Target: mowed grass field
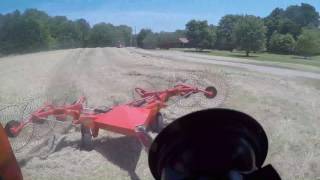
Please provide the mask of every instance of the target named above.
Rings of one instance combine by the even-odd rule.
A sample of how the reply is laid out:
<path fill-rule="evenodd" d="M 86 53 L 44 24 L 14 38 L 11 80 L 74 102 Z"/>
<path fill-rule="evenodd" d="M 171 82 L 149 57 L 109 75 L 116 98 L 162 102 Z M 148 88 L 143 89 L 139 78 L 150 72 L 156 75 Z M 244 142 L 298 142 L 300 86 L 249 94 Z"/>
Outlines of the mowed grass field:
<path fill-rule="evenodd" d="M 320 68 L 320 55 L 311 57 L 306 59 L 303 57 L 296 55 L 290 55 L 276 54 L 265 52 L 250 53 L 249 57 L 245 56 L 245 52 L 240 51 L 236 51 L 230 52 L 232 51 L 218 50 L 211 50 L 197 51 L 194 49 L 174 49 L 177 50 L 187 52 L 191 52 L 204 54 L 216 56 L 220 56 L 236 58 L 240 58 L 244 59 L 255 60 L 263 62 L 270 62 L 287 63 L 312 66 Z"/>
<path fill-rule="evenodd" d="M 301 64 L 306 65 L 310 65 L 320 67 L 320 56 L 314 56 L 307 59 L 304 58 L 296 55 L 285 55 L 269 53 L 251 53 L 249 57 L 244 56 L 244 52 L 238 51 L 232 52 L 228 51 L 224 51 L 214 50 L 212 51 L 211 51 L 207 54 L 219 56 L 236 57 L 241 58 L 252 59 L 262 61 L 282 62 L 289 63 Z"/>
<path fill-rule="evenodd" d="M 4 124 L 18 116 L 27 116 L 32 110 L 42 104 L 42 97 L 56 98 L 87 96 L 89 107 L 110 106 L 131 101 L 134 97 L 133 91 L 136 86 L 151 90 L 156 89 L 160 90 L 171 87 L 180 82 L 190 82 L 203 87 L 214 86 L 218 88 L 218 98 L 209 100 L 200 95 L 193 94 L 188 100 L 184 98 L 179 101 L 168 102 L 168 106 L 160 111 L 164 116 L 165 121 L 169 123 L 186 114 L 196 110 L 219 107 L 233 109 L 244 112 L 255 118 L 265 128 L 269 141 L 269 151 L 265 164 L 271 163 L 279 172 L 283 180 L 314 180 L 320 178 L 320 120 L 320 73 L 307 72 L 274 67 L 270 67 L 269 63 L 257 63 L 258 61 L 227 57 L 215 56 L 164 50 L 146 50 L 134 48 L 81 48 L 75 49 L 34 53 L 0 58 L 0 80 L 2 84 L 0 88 L 0 108 L 18 104 L 18 108 L 10 108 L 0 112 L 0 123 Z M 59 180 L 116 179 L 127 180 L 138 179 L 145 180 L 153 179 L 148 166 L 148 155 L 136 139 L 106 131 L 101 131 L 98 137 L 94 139 L 94 150 L 87 152 L 80 149 L 81 136 L 78 127 L 73 127 L 66 133 L 60 133 L 64 125 L 56 123 L 43 123 L 40 129 L 40 124 L 33 124 L 33 130 L 25 131 L 26 136 L 18 136 L 15 141 L 25 143 L 24 138 L 32 137 L 32 142 L 16 154 L 21 166 L 24 179 L 29 180 L 55 179 Z M 20 101 L 35 98 L 40 100 L 28 103 L 28 108 L 20 107 Z M 49 134 L 40 136 L 49 130 Z M 33 134 L 38 136 L 33 138 Z"/>

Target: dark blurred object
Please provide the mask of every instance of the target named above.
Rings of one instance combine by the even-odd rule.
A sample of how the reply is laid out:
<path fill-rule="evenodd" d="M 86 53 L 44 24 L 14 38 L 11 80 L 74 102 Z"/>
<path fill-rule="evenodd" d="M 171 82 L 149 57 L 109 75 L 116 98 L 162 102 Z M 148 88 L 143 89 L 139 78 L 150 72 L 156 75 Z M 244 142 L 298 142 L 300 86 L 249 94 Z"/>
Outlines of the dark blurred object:
<path fill-rule="evenodd" d="M 13 153 L 12 149 L 8 140 L 8 138 L 1 124 L 0 125 L 0 180 L 23 180 L 20 168 Z"/>
<path fill-rule="evenodd" d="M 192 113 L 178 119 L 163 130 L 157 137 L 152 144 L 149 153 L 149 163 L 150 169 L 155 179 L 171 180 L 186 179 L 208 179 L 251 180 L 256 179 L 262 180 L 266 179 L 271 180 L 277 180 L 281 178 L 272 166 L 268 165 L 262 168 L 264 162 L 267 155 L 268 147 L 268 139 L 261 125 L 253 118 L 241 112 L 225 109 L 210 109 Z"/>

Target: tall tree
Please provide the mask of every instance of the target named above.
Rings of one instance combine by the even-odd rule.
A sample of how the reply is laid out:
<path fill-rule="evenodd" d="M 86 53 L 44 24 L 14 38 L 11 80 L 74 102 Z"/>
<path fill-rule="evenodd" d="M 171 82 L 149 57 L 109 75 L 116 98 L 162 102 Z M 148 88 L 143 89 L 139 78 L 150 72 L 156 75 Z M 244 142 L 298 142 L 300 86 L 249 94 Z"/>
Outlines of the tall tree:
<path fill-rule="evenodd" d="M 158 47 L 159 41 L 159 37 L 157 33 L 148 33 L 145 38 L 144 37 L 142 44 L 143 42 L 143 46 L 142 47 L 146 49 L 154 49 Z"/>
<path fill-rule="evenodd" d="M 24 11 L 23 15 L 24 17 L 29 18 L 33 20 L 38 22 L 38 23 L 47 25 L 50 18 L 50 17 L 46 12 L 35 9 L 28 9 Z"/>
<path fill-rule="evenodd" d="M 232 37 L 233 37 L 233 33 L 235 26 L 237 22 L 241 17 L 240 15 L 227 15 L 223 17 L 222 18 L 219 22 L 219 24 L 217 28 L 217 38 L 216 47 L 219 49 L 228 50 L 232 51 L 236 46 L 234 41 Z"/>
<path fill-rule="evenodd" d="M 80 40 L 80 45 L 81 47 L 85 47 L 87 45 L 89 37 L 90 27 L 89 23 L 84 19 L 79 19 L 74 22 L 76 31 L 77 31 L 78 37 L 79 42 Z"/>
<path fill-rule="evenodd" d="M 75 23 L 70 20 L 69 20 L 64 16 L 56 16 L 52 18 L 51 17 L 49 24 L 50 33 L 52 37 L 53 38 L 54 38 L 56 42 L 54 48 L 71 48 L 80 47 L 81 45 L 79 35 L 80 37 L 79 32 L 76 28 Z"/>
<path fill-rule="evenodd" d="M 319 18 L 320 18 L 319 14 L 313 6 L 309 4 L 303 3 L 302 2 L 300 6 L 296 5 L 290 6 L 286 9 L 285 14 L 285 16 L 301 27 L 305 27 L 308 26 L 313 27 L 317 27 L 320 25 Z"/>
<path fill-rule="evenodd" d="M 115 26 L 111 24 L 100 23 L 91 28 L 88 22 L 84 19 L 80 19 L 73 21 L 64 16 L 59 16 L 51 17 L 43 11 L 40 11 L 36 9 L 28 9 L 21 13 L 17 11 L 3 15 L 0 14 L 0 53 L 5 54 L 18 52 L 28 52 L 40 50 L 51 49 L 72 48 L 92 46 L 92 47 L 101 46 L 114 46 L 119 42 L 123 42 L 121 43 L 130 45 L 132 38 L 132 31 L 131 27 L 125 25 Z"/>
<path fill-rule="evenodd" d="M 141 29 L 137 36 L 137 43 L 138 47 L 143 47 L 144 42 L 143 44 L 143 42 L 146 37 L 150 34 L 154 34 L 153 33 L 150 29 Z"/>
<path fill-rule="evenodd" d="M 89 46 L 92 47 L 101 47 L 112 46 L 113 44 L 113 40 L 112 36 L 113 32 L 113 26 L 112 24 L 100 23 L 95 25 L 94 25 L 90 33 L 89 40 Z"/>
<path fill-rule="evenodd" d="M 268 40 L 269 40 L 272 35 L 275 31 L 278 31 L 279 33 L 279 28 L 281 21 L 284 17 L 284 10 L 280 8 L 275 8 L 270 14 L 270 15 L 265 18 L 264 19 L 264 23 L 267 29 L 266 36 Z"/>
<path fill-rule="evenodd" d="M 214 28 L 209 26 L 207 21 L 202 21 L 190 20 L 186 25 L 186 35 L 190 42 L 192 46 L 200 50 L 213 47 L 214 44 L 216 39 L 216 33 Z"/>
<path fill-rule="evenodd" d="M 277 31 L 282 34 L 290 34 L 294 37 L 297 38 L 297 37 L 301 32 L 301 27 L 293 21 L 287 18 L 282 18 L 279 22 L 278 29 Z"/>
<path fill-rule="evenodd" d="M 179 32 L 175 31 L 177 32 L 160 32 L 158 35 L 159 43 L 158 41 L 158 46 L 161 48 L 167 49 L 180 46 L 179 45 L 179 39 L 180 37 L 184 37 L 183 33 Z"/>
<path fill-rule="evenodd" d="M 115 35 L 113 37 L 116 39 L 113 41 L 118 42 L 119 42 L 125 45 L 129 46 L 131 44 L 132 38 L 132 28 L 128 26 L 124 25 L 119 25 L 121 26 L 117 26 L 113 27 L 115 28 Z"/>
<path fill-rule="evenodd" d="M 1 31 L 0 36 L 0 52 L 4 54 L 28 52 L 46 49 L 48 46 L 48 42 L 49 36 L 48 31 L 45 31 L 41 25 L 37 22 L 33 20 L 28 18 L 23 18 L 17 10 L 16 12 L 6 15 L 6 19 L 3 23 L 3 25 L 0 30 Z"/>
<path fill-rule="evenodd" d="M 235 26 L 235 29 L 233 35 L 236 44 L 238 48 L 245 51 L 247 57 L 251 51 L 257 51 L 263 49 L 265 46 L 265 34 L 266 30 L 262 20 L 260 18 L 253 16 L 247 15 L 240 18 L 240 19 Z"/>
<path fill-rule="evenodd" d="M 295 39 L 301 34 L 302 28 L 307 27 L 317 27 L 320 25 L 319 14 L 314 7 L 308 4 L 303 3 L 300 5 L 295 5 L 287 7 L 285 10 L 278 8 L 274 9 L 270 14 L 270 15 L 265 18 L 264 21 L 267 28 L 267 42 L 269 43 L 271 36 L 274 32 L 278 32 L 282 34 L 286 34 L 288 33 L 292 35 Z"/>

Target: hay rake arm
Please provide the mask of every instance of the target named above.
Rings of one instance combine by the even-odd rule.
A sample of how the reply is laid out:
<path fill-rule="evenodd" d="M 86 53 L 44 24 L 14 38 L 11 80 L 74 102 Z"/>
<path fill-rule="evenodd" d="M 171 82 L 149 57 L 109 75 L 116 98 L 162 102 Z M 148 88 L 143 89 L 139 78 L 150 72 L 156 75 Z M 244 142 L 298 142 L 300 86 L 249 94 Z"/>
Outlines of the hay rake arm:
<path fill-rule="evenodd" d="M 166 103 L 172 96 L 181 96 L 188 97 L 192 94 L 199 93 L 203 93 L 206 98 L 214 98 L 217 94 L 216 88 L 211 86 L 203 89 L 185 84 L 178 84 L 171 88 L 159 91 L 148 91 L 141 88 L 135 88 L 136 93 L 141 97 L 128 103 L 102 109 L 100 108 L 90 108 L 86 107 L 86 97 L 80 97 L 75 103 L 59 106 L 51 104 L 46 104 L 39 108 L 24 119 L 18 120 L 19 121 L 13 120 L 8 122 L 5 127 L 6 132 L 9 137 L 16 138 L 26 125 L 33 123 L 42 123 L 50 116 L 55 117 L 57 121 L 65 122 L 68 117 L 72 117 L 72 122 L 74 125 L 79 124 L 81 125 L 82 143 L 88 150 L 92 148 L 92 138 L 97 137 L 100 129 L 107 130 L 125 135 L 137 137 L 144 147 L 148 149 L 153 139 L 148 135 L 147 131 L 151 129 L 159 132 L 163 127 L 163 120 L 159 109 L 166 107 Z"/>

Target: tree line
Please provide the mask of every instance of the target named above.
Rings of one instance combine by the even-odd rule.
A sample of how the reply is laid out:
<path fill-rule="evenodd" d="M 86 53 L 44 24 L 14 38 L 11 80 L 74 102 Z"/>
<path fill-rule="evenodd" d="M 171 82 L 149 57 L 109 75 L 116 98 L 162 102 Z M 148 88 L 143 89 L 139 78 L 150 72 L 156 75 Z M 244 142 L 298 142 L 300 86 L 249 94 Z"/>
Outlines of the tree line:
<path fill-rule="evenodd" d="M 70 20 L 64 16 L 57 16 L 51 17 L 46 12 L 35 9 L 28 9 L 23 12 L 17 10 L 11 13 L 3 14 L 5 15 L 0 14 L 0 54 L 24 53 L 44 50 L 87 47 L 95 47 L 114 46 L 119 43 L 126 44 L 130 44 L 132 41 L 132 28 L 125 25 L 115 26 L 111 24 L 102 23 L 96 24 L 91 27 L 85 19 Z"/>
<path fill-rule="evenodd" d="M 54 49 L 115 46 L 120 43 L 126 45 L 136 45 L 142 48 L 167 48 L 182 47 L 179 38 L 186 37 L 189 42 L 185 47 L 191 47 L 200 50 L 207 49 L 230 50 L 243 50 L 248 57 L 250 52 L 265 51 L 282 54 L 299 54 L 305 56 L 310 56 L 320 54 L 320 43 L 319 14 L 314 7 L 308 4 L 302 3 L 303 4 L 290 6 L 285 9 L 276 8 L 266 17 L 262 18 L 251 15 L 235 15 L 229 14 L 222 17 L 217 25 L 210 24 L 206 21 L 192 20 L 187 23 L 185 29 L 172 32 L 153 32 L 149 29 L 142 29 L 137 35 L 133 35 L 131 27 L 124 25 L 116 26 L 109 23 L 99 23 L 92 26 L 84 19 L 70 20 L 64 16 L 49 16 L 46 12 L 35 9 L 28 9 L 23 12 L 17 10 L 13 12 L 5 14 L 0 14 L 0 54 L 22 53 Z"/>
<path fill-rule="evenodd" d="M 179 38 L 184 37 L 185 37 L 185 31 L 183 30 L 177 30 L 174 32 L 166 32 L 162 31 L 158 33 L 154 32 L 150 29 L 141 29 L 141 30 L 136 37 L 137 45 L 139 47 L 147 49 L 161 48 L 166 49 L 178 47 L 180 47 L 180 45 Z"/>
<path fill-rule="evenodd" d="M 267 17 L 263 18 L 250 15 L 226 15 L 222 17 L 217 26 L 211 25 L 206 21 L 202 21 L 192 20 L 187 23 L 185 30 L 180 30 L 178 36 L 186 36 L 190 42 L 188 46 L 200 50 L 205 49 L 232 50 L 243 50 L 248 57 L 250 52 L 265 51 L 282 54 L 297 54 L 305 56 L 310 56 L 320 54 L 320 34 L 319 23 L 320 15 L 313 6 L 305 3 L 300 5 L 294 5 L 290 6 L 285 9 L 277 8 L 272 11 Z M 178 43 L 177 38 L 169 39 L 161 38 L 161 34 L 164 36 L 165 32 L 155 33 L 148 29 L 142 29 L 138 35 L 138 46 L 145 48 L 149 48 L 162 47 L 161 44 L 167 44 L 167 47 L 176 47 Z M 176 32 L 166 34 L 171 37 L 177 36 Z"/>

